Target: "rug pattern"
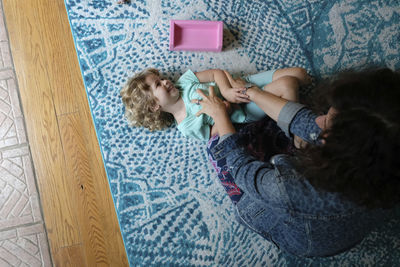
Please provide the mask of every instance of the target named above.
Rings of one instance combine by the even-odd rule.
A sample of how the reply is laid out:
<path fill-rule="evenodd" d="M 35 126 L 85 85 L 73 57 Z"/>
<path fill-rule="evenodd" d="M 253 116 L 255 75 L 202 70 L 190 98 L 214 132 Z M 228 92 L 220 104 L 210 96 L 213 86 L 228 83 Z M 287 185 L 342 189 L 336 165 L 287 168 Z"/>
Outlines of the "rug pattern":
<path fill-rule="evenodd" d="M 235 74 L 250 74 L 258 71 L 293 66 L 304 67 L 317 79 L 347 68 L 356 68 L 372 64 L 400 69 L 400 3 L 396 0 L 348 0 L 344 1 L 310 0 L 232 0 L 228 1 L 206 0 L 133 0 L 127 5 L 117 5 L 115 0 L 65 0 L 78 57 L 98 138 L 126 249 L 131 266 L 291 266 L 326 265 L 330 266 L 355 265 L 394 265 L 399 258 L 400 231 L 394 227 L 400 221 L 394 220 L 372 234 L 361 244 L 350 251 L 337 256 L 323 259 L 299 259 L 281 252 L 268 242 L 236 223 L 230 208 L 230 202 L 207 159 L 206 143 L 184 138 L 174 127 L 162 132 L 152 132 L 142 129 L 129 127 L 123 115 L 124 111 L 118 92 L 130 75 L 149 66 L 157 68 L 169 78 L 175 79 L 189 68 L 196 71 L 212 68 L 226 69 Z M 169 22 L 171 18 L 183 19 L 222 20 L 225 24 L 223 53 L 169 52 Z"/>

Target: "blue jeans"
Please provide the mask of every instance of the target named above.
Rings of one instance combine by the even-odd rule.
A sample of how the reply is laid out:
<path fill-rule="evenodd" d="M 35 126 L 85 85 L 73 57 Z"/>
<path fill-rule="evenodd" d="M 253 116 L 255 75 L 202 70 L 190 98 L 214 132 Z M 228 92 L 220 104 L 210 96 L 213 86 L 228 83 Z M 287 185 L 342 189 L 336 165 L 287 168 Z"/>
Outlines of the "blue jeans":
<path fill-rule="evenodd" d="M 240 138 L 242 144 L 252 156 L 262 161 L 269 161 L 271 157 L 277 154 L 292 154 L 295 150 L 290 139 L 286 137 L 283 131 L 277 126 L 276 122 L 267 117 L 262 120 L 249 124 L 239 124 L 235 125 L 238 131 Z M 233 203 L 236 204 L 241 198 L 244 192 L 236 184 L 230 172 L 225 159 L 216 160 L 211 152 L 211 149 L 218 144 L 219 136 L 217 135 L 211 137 L 207 146 L 207 151 L 209 159 L 215 170 L 222 185 Z"/>
<path fill-rule="evenodd" d="M 219 141 L 219 135 L 214 135 L 216 136 L 211 137 L 208 143 L 207 147 L 207 151 L 209 158 L 209 160 L 213 166 L 223 187 L 234 204 L 235 204 L 239 201 L 243 194 L 243 192 L 235 183 L 233 178 L 228 170 L 228 167 L 225 159 L 217 161 L 213 156 L 210 151 Z"/>

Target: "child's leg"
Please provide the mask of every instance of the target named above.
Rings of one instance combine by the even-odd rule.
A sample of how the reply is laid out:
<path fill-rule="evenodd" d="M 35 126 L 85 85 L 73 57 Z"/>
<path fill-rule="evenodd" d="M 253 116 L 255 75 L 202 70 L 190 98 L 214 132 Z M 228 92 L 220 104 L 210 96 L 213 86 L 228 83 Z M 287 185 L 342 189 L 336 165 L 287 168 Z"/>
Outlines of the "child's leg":
<path fill-rule="evenodd" d="M 274 72 L 272 79 L 273 81 L 276 80 L 280 79 L 282 77 L 286 76 L 290 76 L 296 78 L 298 81 L 300 86 L 307 85 L 311 83 L 311 78 L 307 73 L 307 72 L 304 68 L 296 67 L 292 67 L 294 68 L 289 68 L 279 69 Z"/>
<path fill-rule="evenodd" d="M 298 94 L 299 85 L 305 85 L 310 83 L 311 79 L 308 75 L 305 69 L 296 67 L 294 68 L 279 69 L 275 71 L 269 71 L 245 77 L 247 81 L 255 84 L 265 91 L 273 94 L 289 101 L 298 102 L 299 97 Z M 245 105 L 244 110 L 246 113 L 246 122 L 250 122 L 259 120 L 265 117 L 267 115 L 253 102 Z M 294 136 L 294 143 L 297 148 L 304 147 L 305 143 L 302 139 L 297 136 Z"/>
<path fill-rule="evenodd" d="M 275 71 L 276 70 L 270 70 L 272 71 L 267 71 L 244 77 L 243 79 L 248 82 L 256 85 L 260 88 L 262 88 L 266 85 L 272 82 Z M 246 114 L 246 123 L 261 120 L 261 119 L 266 117 L 266 115 L 264 111 L 257 106 L 254 102 L 250 102 L 250 103 L 243 105 L 243 109 Z"/>
<path fill-rule="evenodd" d="M 306 85 L 311 83 L 311 79 L 308 75 L 306 69 L 298 67 L 290 68 L 279 69 L 275 71 L 272 78 L 272 82 L 264 86 L 263 90 L 269 92 L 287 100 L 298 102 L 298 90 L 299 86 Z"/>
<path fill-rule="evenodd" d="M 311 83 L 311 79 L 304 68 L 292 68 L 280 69 L 275 72 L 273 76 L 273 82 L 265 86 L 263 90 L 269 92 L 287 100 L 298 102 L 298 89 L 300 85 L 306 85 Z M 301 148 L 305 146 L 306 142 L 298 136 L 294 135 L 293 140 L 294 144 L 296 148 Z"/>
<path fill-rule="evenodd" d="M 277 79 L 274 80 L 270 83 L 261 88 L 265 91 L 273 94 L 284 99 L 295 102 L 298 102 L 298 93 L 299 83 L 298 79 L 292 76 L 282 76 Z"/>
<path fill-rule="evenodd" d="M 262 88 L 266 85 L 272 82 L 274 78 L 276 70 L 269 70 L 271 71 L 267 71 L 251 75 L 244 77 L 243 79 L 248 82 L 256 85 L 260 88 Z"/>
<path fill-rule="evenodd" d="M 274 71 L 268 71 L 252 75 L 245 77 L 245 81 L 255 84 L 259 87 L 268 92 L 278 96 L 285 99 L 296 102 L 298 101 L 298 90 L 300 81 L 296 78 L 298 77 L 301 78 L 302 73 L 301 68 L 291 68 L 287 69 L 282 69 Z M 261 109 L 253 102 L 244 105 L 243 109 L 246 114 L 246 122 L 251 122 L 260 120 L 266 116 L 265 112 Z M 288 74 L 297 75 L 297 77 L 289 76 Z M 303 82 L 305 79 L 303 76 Z"/>

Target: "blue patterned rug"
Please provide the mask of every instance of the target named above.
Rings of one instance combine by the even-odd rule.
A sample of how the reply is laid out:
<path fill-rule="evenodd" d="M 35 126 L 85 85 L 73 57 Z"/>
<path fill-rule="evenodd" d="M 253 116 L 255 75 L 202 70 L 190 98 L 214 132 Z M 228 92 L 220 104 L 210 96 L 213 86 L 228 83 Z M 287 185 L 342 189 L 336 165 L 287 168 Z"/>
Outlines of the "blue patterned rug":
<path fill-rule="evenodd" d="M 114 4 L 118 0 L 64 0 L 67 10 L 84 81 L 126 249 L 131 266 L 376 266 L 399 266 L 400 252 L 400 239 L 399 220 L 393 220 L 368 236 L 360 245 L 338 256 L 320 259 L 302 259 L 287 255 L 278 250 L 270 243 L 235 222 L 230 206 L 230 202 L 207 159 L 205 143 L 186 139 L 173 128 L 160 132 L 152 133 L 147 130 L 129 127 L 123 115 L 124 111 L 119 95 L 120 88 L 133 73 L 150 66 L 155 67 L 173 80 L 189 68 L 196 71 L 212 68 L 222 68 L 237 74 L 243 73 L 248 74 L 263 70 L 293 66 L 303 66 L 317 79 L 347 68 L 357 68 L 368 65 L 388 66 L 394 69 L 400 69 L 400 2 L 396 0 L 288 0 L 284 1 L 272 0 L 139 0 L 123 5 Z M 225 25 L 223 53 L 169 52 L 169 21 L 173 19 L 223 20 Z"/>

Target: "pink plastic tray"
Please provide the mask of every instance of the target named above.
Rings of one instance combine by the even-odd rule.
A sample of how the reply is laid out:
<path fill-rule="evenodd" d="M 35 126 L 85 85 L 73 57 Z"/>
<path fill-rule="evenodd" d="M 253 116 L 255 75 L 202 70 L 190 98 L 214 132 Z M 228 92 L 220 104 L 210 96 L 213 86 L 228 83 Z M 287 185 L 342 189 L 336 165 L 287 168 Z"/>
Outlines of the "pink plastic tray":
<path fill-rule="evenodd" d="M 223 21 L 212 21 L 190 20 L 170 20 L 170 50 L 211 51 L 218 52 L 222 50 L 223 36 Z"/>

